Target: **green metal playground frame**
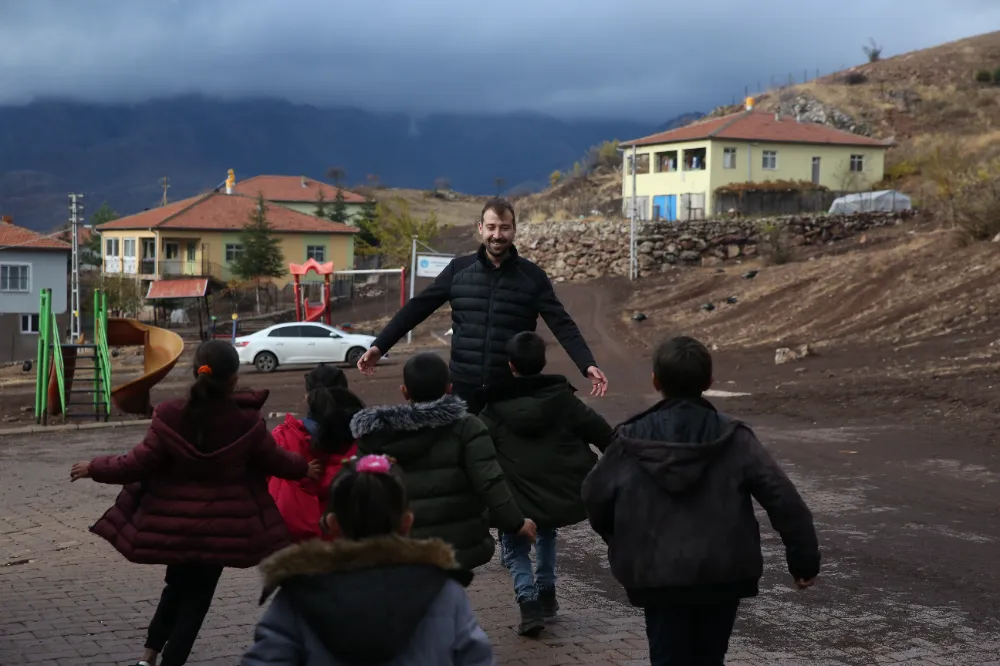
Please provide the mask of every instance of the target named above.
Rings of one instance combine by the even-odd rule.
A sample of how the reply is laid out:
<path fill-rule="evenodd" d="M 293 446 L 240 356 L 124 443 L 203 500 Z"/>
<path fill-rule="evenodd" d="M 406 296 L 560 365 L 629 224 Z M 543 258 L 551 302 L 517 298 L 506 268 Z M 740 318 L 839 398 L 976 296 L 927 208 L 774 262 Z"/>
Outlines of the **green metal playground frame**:
<path fill-rule="evenodd" d="M 40 294 L 39 331 L 36 366 L 36 382 L 35 411 L 36 423 L 47 425 L 49 412 L 49 385 L 54 366 L 58 389 L 58 398 L 63 424 L 67 416 L 67 384 L 63 348 L 79 348 L 83 343 L 82 334 L 80 340 L 71 340 L 64 344 L 60 339 L 59 326 L 55 314 L 52 310 L 52 289 L 43 289 Z M 107 302 L 106 293 L 95 289 L 93 306 L 94 316 L 94 364 L 92 377 L 94 410 L 93 416 L 107 420 L 110 416 L 111 394 L 111 371 L 110 356 L 107 340 Z"/>

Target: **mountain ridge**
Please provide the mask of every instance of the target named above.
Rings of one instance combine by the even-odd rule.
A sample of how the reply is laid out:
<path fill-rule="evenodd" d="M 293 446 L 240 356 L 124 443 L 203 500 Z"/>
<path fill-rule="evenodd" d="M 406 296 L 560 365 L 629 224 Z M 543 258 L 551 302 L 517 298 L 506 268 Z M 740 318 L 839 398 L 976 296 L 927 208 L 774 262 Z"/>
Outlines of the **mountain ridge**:
<path fill-rule="evenodd" d="M 385 186 L 430 189 L 438 178 L 446 178 L 456 191 L 488 193 L 496 191 L 498 178 L 508 187 L 523 183 L 543 183 L 550 172 L 576 160 L 590 147 L 612 137 L 630 138 L 654 131 L 652 124 L 623 120 L 563 120 L 535 113 L 491 114 L 432 114 L 415 117 L 402 113 L 370 112 L 352 107 L 324 108 L 270 98 L 224 101 L 200 95 L 186 95 L 126 104 L 92 104 L 49 98 L 24 105 L 0 107 L 0 209 L 22 226 L 42 231 L 64 224 L 67 214 L 67 193 L 85 193 L 86 210 L 93 211 L 105 200 L 123 216 L 158 205 L 162 196 L 161 177 L 170 178 L 169 200 L 177 200 L 215 187 L 232 167 L 239 179 L 265 173 L 304 175 L 322 180 L 329 167 L 338 166 L 346 171 L 345 187 L 369 183 L 372 174 Z"/>

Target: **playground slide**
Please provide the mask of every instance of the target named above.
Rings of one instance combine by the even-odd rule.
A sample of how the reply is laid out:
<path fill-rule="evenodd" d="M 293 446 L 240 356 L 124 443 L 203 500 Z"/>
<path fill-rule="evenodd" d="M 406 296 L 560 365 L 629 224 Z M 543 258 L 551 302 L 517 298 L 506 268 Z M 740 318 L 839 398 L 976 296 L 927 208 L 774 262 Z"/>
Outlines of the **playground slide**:
<path fill-rule="evenodd" d="M 107 347 L 134 346 L 144 346 L 144 375 L 112 389 L 112 403 L 123 412 L 132 414 L 151 415 L 150 389 L 170 373 L 184 349 L 184 342 L 178 334 L 161 328 L 147 325 L 131 319 L 109 318 L 107 329 Z M 59 414 L 59 398 L 52 399 L 53 392 L 58 396 L 54 369 L 49 384 L 50 413 Z M 74 359 L 65 358 L 66 376 L 72 379 Z M 67 387 L 72 385 L 69 379 Z"/>
<path fill-rule="evenodd" d="M 315 306 L 310 306 L 307 300 L 304 304 L 305 317 L 304 317 L 303 321 L 310 322 L 321 322 L 323 314 L 326 310 L 326 306 L 322 304 Z"/>
<path fill-rule="evenodd" d="M 127 413 L 151 415 L 150 389 L 169 374 L 184 351 L 184 342 L 178 334 L 162 328 L 146 325 L 132 319 L 108 318 L 107 342 L 109 347 L 136 345 L 144 345 L 144 375 L 112 389 L 112 402 L 122 411 Z"/>

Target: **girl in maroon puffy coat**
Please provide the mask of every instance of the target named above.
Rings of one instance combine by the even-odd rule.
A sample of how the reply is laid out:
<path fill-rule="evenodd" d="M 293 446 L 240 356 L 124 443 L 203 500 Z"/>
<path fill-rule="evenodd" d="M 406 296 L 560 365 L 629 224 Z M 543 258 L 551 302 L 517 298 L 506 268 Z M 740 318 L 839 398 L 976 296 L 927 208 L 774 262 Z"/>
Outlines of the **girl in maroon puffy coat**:
<path fill-rule="evenodd" d="M 156 407 L 145 439 L 128 454 L 104 456 L 72 466 L 71 479 L 90 478 L 97 482 L 124 486 L 114 505 L 90 530 L 108 541 L 132 563 L 166 565 L 166 584 L 148 631 L 144 654 L 137 666 L 154 666 L 161 655 L 161 666 L 183 666 L 205 618 L 224 567 L 245 568 L 255 566 L 267 555 L 290 544 L 287 529 L 267 489 L 267 476 L 295 479 L 320 476 L 320 465 L 277 447 L 260 413 L 269 392 L 235 392 L 240 362 L 235 349 L 226 341 L 212 340 L 200 345 L 195 354 L 194 379 L 189 398 L 166 401 Z"/>
<path fill-rule="evenodd" d="M 351 417 L 365 407 L 361 399 L 348 389 L 347 379 L 342 370 L 334 366 L 321 364 L 305 375 L 307 395 L 308 413 L 305 419 L 300 420 L 290 414 L 271 433 L 279 447 L 310 459 L 317 458 L 323 470 L 320 479 L 295 481 L 276 477 L 269 479 L 268 488 L 288 528 L 291 540 L 296 543 L 315 538 L 331 540 L 330 536 L 321 532 L 319 521 L 325 510 L 329 491 L 334 479 L 346 461 L 356 454 L 357 450 L 350 428 Z"/>

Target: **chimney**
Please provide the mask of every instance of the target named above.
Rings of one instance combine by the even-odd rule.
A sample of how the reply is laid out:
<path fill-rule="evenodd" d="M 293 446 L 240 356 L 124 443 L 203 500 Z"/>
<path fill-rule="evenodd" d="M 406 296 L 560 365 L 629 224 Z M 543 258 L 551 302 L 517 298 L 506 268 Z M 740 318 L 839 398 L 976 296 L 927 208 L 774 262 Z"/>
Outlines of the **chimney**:
<path fill-rule="evenodd" d="M 748 112 L 749 111 L 753 110 L 754 106 L 754 98 L 752 97 L 747 97 L 745 100 L 745 108 Z"/>
<path fill-rule="evenodd" d="M 226 194 L 230 196 L 233 192 L 233 188 L 235 184 L 235 175 L 233 169 L 229 169 L 226 181 Z"/>
<path fill-rule="evenodd" d="M 774 117 L 775 122 L 780 122 L 781 118 L 780 117 L 780 112 L 775 112 Z"/>
<path fill-rule="evenodd" d="M 8 216 L 4 216 L 0 217 L 0 223 L 4 224 L 13 225 L 13 221 L 12 217 Z"/>
<path fill-rule="evenodd" d="M 301 186 L 302 188 L 306 188 L 308 187 L 306 179 L 304 175 L 300 177 L 301 179 Z"/>

